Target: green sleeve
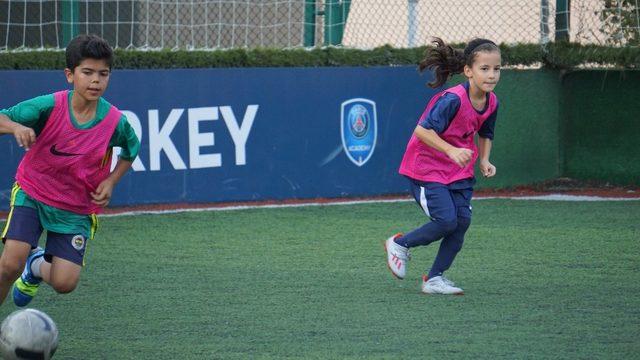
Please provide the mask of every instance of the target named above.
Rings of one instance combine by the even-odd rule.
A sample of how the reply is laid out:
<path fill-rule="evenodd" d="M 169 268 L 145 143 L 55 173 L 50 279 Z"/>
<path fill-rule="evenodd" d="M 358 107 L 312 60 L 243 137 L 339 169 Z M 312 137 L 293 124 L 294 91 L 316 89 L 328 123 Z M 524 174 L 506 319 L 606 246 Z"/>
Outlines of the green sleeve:
<path fill-rule="evenodd" d="M 133 161 L 137 156 L 139 151 L 140 145 L 138 138 L 129 122 L 124 114 L 121 117 L 113 135 L 110 140 L 109 147 L 121 147 L 122 150 L 119 156 L 122 160 Z"/>
<path fill-rule="evenodd" d="M 55 99 L 54 94 L 49 94 L 36 97 L 19 103 L 7 109 L 0 110 L 0 112 L 8 117 L 13 121 L 20 124 L 31 128 L 39 135 L 46 123 L 55 105 Z"/>

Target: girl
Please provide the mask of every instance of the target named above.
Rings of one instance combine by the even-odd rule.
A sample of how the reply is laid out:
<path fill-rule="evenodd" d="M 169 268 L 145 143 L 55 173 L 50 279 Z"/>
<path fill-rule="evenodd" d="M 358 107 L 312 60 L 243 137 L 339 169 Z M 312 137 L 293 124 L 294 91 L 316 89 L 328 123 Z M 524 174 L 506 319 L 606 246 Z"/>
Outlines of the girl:
<path fill-rule="evenodd" d="M 500 51 L 494 42 L 484 39 L 473 39 L 463 51 L 454 49 L 438 38 L 434 38 L 435 47 L 428 50 L 425 59 L 420 63 L 419 70 L 429 69 L 435 73 L 435 80 L 428 84 L 433 88 L 441 87 L 452 74 L 464 73 L 468 81 L 436 94 L 427 105 L 409 142 L 398 172 L 408 177 L 414 198 L 424 212 L 431 220 L 424 225 L 406 234 L 397 234 L 386 240 L 387 264 L 393 275 L 400 279 L 404 278 L 409 257 L 409 248 L 425 245 L 442 239 L 436 258 L 427 275 L 423 275 L 421 292 L 429 294 L 463 294 L 463 290 L 444 276 L 462 247 L 465 233 L 470 225 L 472 210 L 470 203 L 475 182 L 474 173 L 474 164 L 479 157 L 482 176 L 493 177 L 496 173 L 496 169 L 489 160 L 498 106 L 498 101 L 493 91 L 500 77 L 501 59 Z M 475 133 L 479 134 L 478 147 L 474 141 Z"/>

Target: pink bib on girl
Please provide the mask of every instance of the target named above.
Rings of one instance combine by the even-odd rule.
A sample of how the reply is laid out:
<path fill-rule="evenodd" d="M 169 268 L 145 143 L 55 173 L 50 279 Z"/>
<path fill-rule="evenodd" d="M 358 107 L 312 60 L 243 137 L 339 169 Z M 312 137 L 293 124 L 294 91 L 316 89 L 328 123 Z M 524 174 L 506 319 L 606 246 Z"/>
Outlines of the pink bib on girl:
<path fill-rule="evenodd" d="M 478 150 L 473 138 L 483 124 L 496 109 L 497 101 L 495 94 L 491 92 L 488 101 L 488 105 L 483 114 L 479 114 L 472 106 L 464 86 L 460 84 L 436 94 L 429 102 L 420 120 L 426 116 L 439 98 L 446 93 L 456 94 L 460 100 L 460 107 L 446 130 L 439 136 L 445 141 L 453 146 L 460 148 L 465 148 L 473 150 L 472 160 L 464 167 L 459 166 L 445 154 L 425 144 L 414 135 L 410 139 L 398 172 L 416 180 L 446 184 L 474 176 L 474 166 L 478 156 Z"/>

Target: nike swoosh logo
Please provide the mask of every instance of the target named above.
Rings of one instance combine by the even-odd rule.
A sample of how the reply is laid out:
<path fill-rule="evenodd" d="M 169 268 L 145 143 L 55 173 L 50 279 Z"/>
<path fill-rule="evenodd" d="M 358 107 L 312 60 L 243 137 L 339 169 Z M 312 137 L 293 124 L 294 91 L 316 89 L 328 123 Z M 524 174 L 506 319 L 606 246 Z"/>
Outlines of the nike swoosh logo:
<path fill-rule="evenodd" d="M 56 144 L 55 144 L 50 147 L 50 151 L 53 155 L 60 156 L 67 156 L 67 157 L 71 156 L 75 156 L 84 155 L 82 154 L 72 153 L 62 152 L 56 149 Z"/>

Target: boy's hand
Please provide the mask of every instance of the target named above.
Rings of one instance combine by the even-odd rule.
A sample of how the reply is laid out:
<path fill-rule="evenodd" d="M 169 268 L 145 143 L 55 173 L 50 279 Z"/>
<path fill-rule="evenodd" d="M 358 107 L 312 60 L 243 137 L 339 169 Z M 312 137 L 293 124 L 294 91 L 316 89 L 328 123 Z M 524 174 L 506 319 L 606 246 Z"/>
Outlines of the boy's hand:
<path fill-rule="evenodd" d="M 99 184 L 95 192 L 91 192 L 90 194 L 92 198 L 92 202 L 97 205 L 104 207 L 108 205 L 111 197 L 114 185 L 110 179 L 106 179 Z"/>
<path fill-rule="evenodd" d="M 471 160 L 473 155 L 473 151 L 469 149 L 465 148 L 458 148 L 454 147 L 446 153 L 448 157 L 461 167 L 466 166 Z"/>
<path fill-rule="evenodd" d="M 486 177 L 493 177 L 496 173 L 496 167 L 488 161 L 487 160 L 483 160 L 482 162 L 481 160 L 479 167 L 483 176 Z"/>
<path fill-rule="evenodd" d="M 24 148 L 25 150 L 29 150 L 30 147 L 35 143 L 36 139 L 36 135 L 33 129 L 19 124 L 16 124 L 13 134 L 19 146 Z"/>

